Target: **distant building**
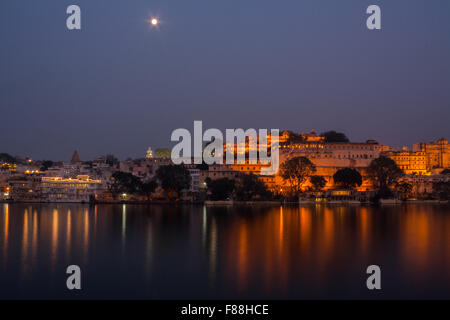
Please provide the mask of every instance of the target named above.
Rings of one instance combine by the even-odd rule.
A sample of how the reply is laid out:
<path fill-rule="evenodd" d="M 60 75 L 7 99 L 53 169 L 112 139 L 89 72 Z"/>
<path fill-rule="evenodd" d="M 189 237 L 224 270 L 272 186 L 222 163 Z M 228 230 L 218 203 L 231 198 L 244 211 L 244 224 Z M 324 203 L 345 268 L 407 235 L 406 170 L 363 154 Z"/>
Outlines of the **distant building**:
<path fill-rule="evenodd" d="M 119 171 L 126 172 L 130 173 L 139 178 L 145 181 L 151 180 L 154 176 L 156 172 L 159 167 L 164 165 L 168 165 L 172 163 L 170 158 L 140 158 L 142 159 L 127 160 L 119 162 Z"/>
<path fill-rule="evenodd" d="M 0 201 L 9 199 L 10 186 L 6 183 L 4 182 L 0 182 Z"/>
<path fill-rule="evenodd" d="M 428 173 L 427 166 L 427 160 L 426 153 L 418 151 L 419 152 L 405 150 L 400 151 L 390 151 L 383 153 L 385 156 L 390 158 L 395 161 L 398 167 L 403 170 L 405 174 L 413 174 L 424 175 Z"/>
<path fill-rule="evenodd" d="M 290 158 L 301 156 L 307 157 L 318 167 L 367 167 L 373 159 L 379 157 L 382 146 L 376 142 L 354 143 L 334 143 L 312 142 L 306 142 L 304 143 L 297 143 L 284 146 L 280 146 L 280 163 Z"/>
<path fill-rule="evenodd" d="M 412 193 L 420 199 L 420 195 L 427 194 L 432 194 L 434 191 L 434 184 L 438 182 L 450 182 L 450 176 L 446 175 L 433 174 L 431 175 L 409 175 L 402 177 L 400 181 L 405 182 L 411 184 L 413 188 Z"/>
<path fill-rule="evenodd" d="M 76 164 L 81 162 L 81 161 L 78 154 L 77 150 L 75 150 L 72 157 L 71 162 L 71 164 Z"/>
<path fill-rule="evenodd" d="M 38 175 L 31 175 L 29 176 L 23 176 L 9 181 L 10 189 L 9 198 L 14 201 L 23 202 L 87 202 L 96 198 L 98 194 L 105 191 L 101 180 L 95 180 L 86 175 L 80 175 L 75 178 L 49 177 L 42 177 Z"/>
<path fill-rule="evenodd" d="M 42 177 L 40 188 L 41 197 L 44 201 L 57 202 L 87 202 L 96 198 L 98 193 L 102 192 L 102 184 L 101 180 L 95 180 L 86 175 L 79 175 L 75 178 L 49 177 Z"/>
<path fill-rule="evenodd" d="M 17 166 L 16 164 L 8 163 L 1 163 L 0 166 L 0 173 L 12 173 L 17 171 Z"/>
<path fill-rule="evenodd" d="M 324 142 L 324 137 L 318 136 L 313 130 L 308 134 L 303 133 L 300 139 L 290 132 L 286 130 L 281 133 L 280 140 L 284 141 L 279 147 L 279 153 L 280 164 L 294 157 L 305 157 L 315 164 L 317 170 L 316 174 L 324 177 L 327 182 L 325 189 L 334 188 L 333 176 L 336 171 L 342 168 L 351 167 L 357 169 L 363 176 L 363 183 L 357 190 L 364 191 L 372 188 L 372 182 L 367 178 L 366 169 L 372 160 L 379 157 L 382 150 L 389 150 L 388 146 L 380 145 L 376 140 L 369 140 L 365 142 L 358 143 L 342 142 L 330 143 Z M 215 179 L 224 178 L 235 179 L 244 174 L 253 174 L 258 176 L 266 185 L 271 190 L 278 192 L 286 190 L 285 186 L 286 182 L 281 178 L 280 174 L 269 176 L 260 176 L 261 168 L 268 165 L 259 162 L 255 164 L 250 164 L 246 158 L 245 163 L 241 164 L 236 163 L 231 165 L 215 165 L 209 166 L 209 169 L 201 172 L 201 184 L 206 178 Z M 236 151 L 240 150 L 246 154 L 251 150 L 247 140 L 246 142 L 234 147 Z M 270 147 L 270 134 L 267 137 L 267 147 Z M 305 182 L 304 188 L 310 187 L 309 182 Z M 258 139 L 257 144 L 261 143 Z"/>
<path fill-rule="evenodd" d="M 10 189 L 9 198 L 14 201 L 29 202 L 38 202 L 41 200 L 40 189 L 41 177 L 34 175 L 22 175 L 9 180 Z"/>
<path fill-rule="evenodd" d="M 151 148 L 152 147 L 148 147 L 146 154 L 146 158 L 149 159 L 153 158 L 153 152 Z"/>
<path fill-rule="evenodd" d="M 417 151 L 424 152 L 426 155 L 427 165 L 427 169 L 430 171 L 436 169 L 446 168 L 450 167 L 450 146 L 446 138 L 441 138 L 434 142 L 424 143 L 424 142 L 413 144 L 413 151 Z"/>
<path fill-rule="evenodd" d="M 315 132 L 313 128 L 312 131 L 309 133 L 302 133 L 301 135 L 304 141 L 307 142 L 323 142 L 325 141 L 325 137 L 321 136 L 318 136 Z"/>

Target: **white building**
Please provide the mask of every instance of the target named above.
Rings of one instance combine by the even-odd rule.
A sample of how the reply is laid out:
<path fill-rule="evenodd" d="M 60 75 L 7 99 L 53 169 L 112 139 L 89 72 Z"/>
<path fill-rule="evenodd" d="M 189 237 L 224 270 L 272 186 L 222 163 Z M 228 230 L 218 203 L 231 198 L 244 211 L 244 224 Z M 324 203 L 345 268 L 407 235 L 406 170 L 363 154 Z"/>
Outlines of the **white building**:
<path fill-rule="evenodd" d="M 146 158 L 149 159 L 153 158 L 153 152 L 151 148 L 152 147 L 148 147 L 146 154 Z"/>

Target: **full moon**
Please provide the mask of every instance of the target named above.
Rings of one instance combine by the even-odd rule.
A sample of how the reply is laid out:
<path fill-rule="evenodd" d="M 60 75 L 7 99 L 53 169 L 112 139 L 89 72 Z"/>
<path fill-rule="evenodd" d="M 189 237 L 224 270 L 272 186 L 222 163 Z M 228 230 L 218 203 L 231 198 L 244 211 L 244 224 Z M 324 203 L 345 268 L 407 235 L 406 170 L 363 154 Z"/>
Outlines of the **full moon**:
<path fill-rule="evenodd" d="M 152 18 L 151 21 L 150 21 L 153 26 L 156 26 L 159 22 L 157 18 Z"/>

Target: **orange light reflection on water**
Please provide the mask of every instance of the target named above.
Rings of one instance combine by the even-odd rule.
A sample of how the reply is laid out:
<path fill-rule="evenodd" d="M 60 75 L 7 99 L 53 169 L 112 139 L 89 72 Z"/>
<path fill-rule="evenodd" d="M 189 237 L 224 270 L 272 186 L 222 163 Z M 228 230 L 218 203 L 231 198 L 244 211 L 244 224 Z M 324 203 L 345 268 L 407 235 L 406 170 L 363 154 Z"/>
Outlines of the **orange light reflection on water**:
<path fill-rule="evenodd" d="M 6 268 L 8 254 L 8 250 L 9 230 L 9 204 L 4 204 L 4 227 L 3 234 L 4 232 L 3 251 L 3 266 Z"/>

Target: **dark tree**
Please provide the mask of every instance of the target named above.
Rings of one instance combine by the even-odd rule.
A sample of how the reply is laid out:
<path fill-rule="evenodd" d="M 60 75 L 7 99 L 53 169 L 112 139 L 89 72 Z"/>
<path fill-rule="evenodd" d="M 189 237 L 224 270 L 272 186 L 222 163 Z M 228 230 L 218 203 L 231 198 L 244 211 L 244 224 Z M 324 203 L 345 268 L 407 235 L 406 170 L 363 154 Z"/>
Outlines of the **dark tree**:
<path fill-rule="evenodd" d="M 344 188 L 348 189 L 352 189 L 362 184 L 362 177 L 360 173 L 356 170 L 352 168 L 345 168 L 338 170 L 333 176 L 334 183 L 338 186 Z"/>
<path fill-rule="evenodd" d="M 129 173 L 118 171 L 113 173 L 110 183 L 108 186 L 108 190 L 110 191 L 115 199 L 119 193 L 135 194 L 141 192 L 141 187 L 142 183 L 139 178 Z"/>
<path fill-rule="evenodd" d="M 183 165 L 166 165 L 158 168 L 156 172 L 156 177 L 159 181 L 162 187 L 168 194 L 170 199 L 172 198 L 172 194 L 175 192 L 179 195 L 181 190 L 189 188 L 191 181 L 191 177 L 189 172 L 187 168 Z"/>
<path fill-rule="evenodd" d="M 314 175 L 310 177 L 310 181 L 312 185 L 312 189 L 315 191 L 319 191 L 323 189 L 325 186 L 327 182 L 325 178 L 321 176 L 315 175 Z"/>
<path fill-rule="evenodd" d="M 384 197 L 391 196 L 392 194 L 390 188 L 396 184 L 397 184 L 398 180 L 404 173 L 396 164 L 393 160 L 384 156 L 380 156 L 380 157 L 373 160 L 371 162 L 367 169 L 369 176 L 378 192 L 379 196 Z"/>
<path fill-rule="evenodd" d="M 334 131 L 327 131 L 322 133 L 321 136 L 325 138 L 325 142 L 341 142 L 346 143 L 350 141 L 344 133 L 337 132 L 333 130 Z"/>
<path fill-rule="evenodd" d="M 412 184 L 405 182 L 401 182 L 403 183 L 398 183 L 396 187 L 399 192 L 401 193 L 402 199 L 406 199 L 411 195 L 413 188 Z"/>
<path fill-rule="evenodd" d="M 445 175 L 450 175 L 450 169 L 448 168 L 444 169 L 444 170 L 440 172 L 440 174 Z"/>
<path fill-rule="evenodd" d="M 146 182 L 145 182 L 141 184 L 140 189 L 141 193 L 146 196 L 148 202 L 151 198 L 151 194 L 155 191 L 158 186 L 157 182 L 153 180 L 150 181 Z"/>
<path fill-rule="evenodd" d="M 301 186 L 312 174 L 316 172 L 316 167 L 308 158 L 304 157 L 295 157 L 284 162 L 280 167 L 281 171 L 281 176 L 284 180 L 288 181 L 295 195 L 299 195 L 301 191 Z"/>
<path fill-rule="evenodd" d="M 45 160 L 44 162 L 43 160 L 40 170 L 42 171 L 46 171 L 51 167 L 52 167 L 54 163 L 52 162 L 54 161 L 49 160 Z"/>
<path fill-rule="evenodd" d="M 207 184 L 208 190 L 211 194 L 211 199 L 216 201 L 217 200 L 225 200 L 229 198 L 230 198 L 235 186 L 235 181 L 227 178 L 222 178 L 220 179 L 212 180 Z"/>
<path fill-rule="evenodd" d="M 171 149 L 167 148 L 159 148 L 155 150 L 155 154 L 157 158 L 171 158 Z"/>
<path fill-rule="evenodd" d="M 441 181 L 433 183 L 433 190 L 438 198 L 438 199 L 443 200 L 450 200 L 450 181 Z"/>
<path fill-rule="evenodd" d="M 248 174 L 240 176 L 237 182 L 235 187 L 236 193 L 236 199 L 244 201 L 248 201 L 256 199 L 270 199 L 272 196 L 271 192 L 267 188 L 266 184 L 256 176 L 252 174 Z"/>
<path fill-rule="evenodd" d="M 0 163 L 4 162 L 9 163 L 17 163 L 16 158 L 12 156 L 7 153 L 0 153 Z"/>

